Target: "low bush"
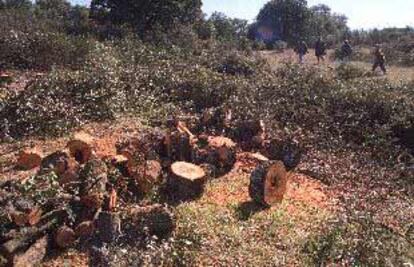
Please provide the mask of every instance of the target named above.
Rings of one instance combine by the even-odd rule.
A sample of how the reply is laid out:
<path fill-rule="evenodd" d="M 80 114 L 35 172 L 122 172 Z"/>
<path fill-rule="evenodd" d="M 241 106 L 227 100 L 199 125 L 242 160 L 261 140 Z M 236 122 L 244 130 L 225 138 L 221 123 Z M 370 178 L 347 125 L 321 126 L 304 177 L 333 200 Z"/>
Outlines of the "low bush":
<path fill-rule="evenodd" d="M 13 11 L 2 11 L 0 14 L 0 23 L 2 26 L 0 30 L 1 39 L 0 40 L 0 68 L 7 68 L 42 69 L 50 69 L 53 65 L 68 67 L 79 67 L 92 47 L 93 43 L 89 38 L 70 36 L 54 30 L 48 25 L 38 20 L 34 17 L 27 19 L 25 14 Z"/>

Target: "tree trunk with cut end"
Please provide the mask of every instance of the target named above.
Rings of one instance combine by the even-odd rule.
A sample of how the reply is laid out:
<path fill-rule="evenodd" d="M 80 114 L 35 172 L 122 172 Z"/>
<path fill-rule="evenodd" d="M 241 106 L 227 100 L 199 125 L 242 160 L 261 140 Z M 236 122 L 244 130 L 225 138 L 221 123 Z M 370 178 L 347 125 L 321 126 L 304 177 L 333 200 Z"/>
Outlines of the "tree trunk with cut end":
<path fill-rule="evenodd" d="M 68 152 L 64 151 L 58 151 L 53 153 L 46 157 L 42 160 L 41 169 L 41 173 L 45 173 L 53 171 L 58 175 L 59 179 L 59 183 L 63 186 L 68 189 L 73 187 L 75 183 L 79 181 L 79 175 L 80 165 L 75 159 L 70 156 Z"/>
<path fill-rule="evenodd" d="M 98 209 L 103 206 L 104 199 L 106 192 L 106 185 L 108 181 L 108 177 L 107 175 L 108 169 L 104 161 L 98 160 L 91 160 L 84 166 L 80 173 L 80 177 L 81 185 L 80 191 L 81 201 L 86 207 Z"/>
<path fill-rule="evenodd" d="M 300 162 L 302 155 L 302 150 L 299 145 L 292 141 L 286 140 L 276 140 L 274 139 L 267 143 L 265 147 L 264 155 L 268 157 L 269 159 L 274 160 L 282 161 L 288 171 L 290 171 L 297 167 Z"/>
<path fill-rule="evenodd" d="M 200 149 L 194 151 L 193 156 L 193 161 L 198 164 L 208 164 L 215 167 L 214 173 L 216 176 L 223 175 L 229 172 L 233 167 L 236 161 L 236 145 L 231 139 L 224 137 L 209 137 L 207 141 L 207 145 Z"/>
<path fill-rule="evenodd" d="M 155 235 L 159 237 L 164 238 L 170 235 L 174 230 L 176 226 L 176 219 L 174 215 L 170 209 L 164 206 L 158 204 L 150 206 L 142 207 L 137 207 L 130 210 L 126 216 L 127 217 L 128 227 L 134 229 L 127 229 L 140 234 Z"/>
<path fill-rule="evenodd" d="M 21 151 L 19 154 L 17 162 L 17 167 L 23 170 L 31 170 L 35 168 L 40 166 L 42 161 L 42 153 L 39 151 L 35 149 L 26 149 L 28 150 Z"/>
<path fill-rule="evenodd" d="M 190 138 L 187 133 L 178 131 L 173 131 L 167 133 L 164 140 L 164 143 L 166 155 L 164 157 L 171 162 L 178 161 L 190 161 L 192 153 L 192 147 Z"/>
<path fill-rule="evenodd" d="M 162 176 L 162 168 L 161 164 L 157 161 L 151 160 L 153 161 L 147 161 L 145 162 L 145 166 L 142 173 L 137 173 L 132 177 L 134 177 L 141 192 L 145 194 L 149 193 L 154 187 L 156 185 L 160 183 Z"/>
<path fill-rule="evenodd" d="M 244 150 L 250 150 L 254 148 L 260 147 L 263 143 L 265 139 L 265 135 L 266 135 L 264 122 L 261 120 L 248 120 L 244 121 L 239 121 L 233 129 L 233 133 L 234 137 L 241 145 Z"/>
<path fill-rule="evenodd" d="M 201 196 L 204 190 L 204 186 L 206 181 L 206 175 L 203 169 L 196 165 L 186 162 L 175 162 L 170 169 L 170 174 L 168 178 L 168 182 L 171 193 L 172 193 L 177 197 L 184 200 L 197 198 Z"/>
<path fill-rule="evenodd" d="M 63 226 L 59 228 L 56 233 L 55 238 L 56 245 L 60 248 L 67 248 L 72 246 L 76 240 L 76 236 L 75 231 L 71 228 L 67 226 Z"/>
<path fill-rule="evenodd" d="M 110 212 L 101 212 L 97 220 L 97 228 L 100 240 L 106 243 L 110 243 L 116 240 L 116 238 L 120 235 L 121 231 L 121 220 L 119 214 L 120 213 Z"/>
<path fill-rule="evenodd" d="M 37 240 L 28 250 L 23 253 L 14 256 L 12 266 L 17 267 L 24 267 L 39 266 L 46 255 L 47 250 L 48 240 L 47 236 L 43 236 L 43 237 Z"/>
<path fill-rule="evenodd" d="M 53 231 L 60 221 L 59 219 L 52 219 L 40 227 L 34 227 L 24 228 L 11 239 L 3 243 L 0 249 L 0 253 L 8 259 L 12 260 L 13 256 L 17 253 L 28 248 L 35 240 L 39 238 L 46 233 Z"/>
<path fill-rule="evenodd" d="M 75 134 L 73 139 L 72 140 L 68 142 L 67 146 L 69 149 L 71 156 L 75 158 L 79 163 L 83 164 L 87 162 L 92 158 L 93 154 L 93 144 L 94 140 L 93 137 L 86 133 L 81 132 Z"/>
<path fill-rule="evenodd" d="M 18 226 L 24 226 L 28 225 L 32 226 L 36 224 L 40 221 L 42 213 L 42 211 L 40 207 L 36 206 L 33 202 L 33 201 L 26 199 L 17 199 L 19 200 L 15 201 L 13 205 L 14 209 L 10 212 L 10 216 L 15 224 Z"/>
<path fill-rule="evenodd" d="M 252 199 L 256 202 L 262 205 L 267 206 L 272 206 L 282 202 L 287 189 L 288 175 L 283 162 L 279 161 L 268 161 L 260 164 L 252 173 L 250 179 L 249 194 Z"/>
<path fill-rule="evenodd" d="M 77 237 L 84 238 L 85 238 L 89 237 L 93 235 L 95 231 L 95 225 L 93 221 L 85 221 L 81 223 L 75 228 L 75 233 Z"/>

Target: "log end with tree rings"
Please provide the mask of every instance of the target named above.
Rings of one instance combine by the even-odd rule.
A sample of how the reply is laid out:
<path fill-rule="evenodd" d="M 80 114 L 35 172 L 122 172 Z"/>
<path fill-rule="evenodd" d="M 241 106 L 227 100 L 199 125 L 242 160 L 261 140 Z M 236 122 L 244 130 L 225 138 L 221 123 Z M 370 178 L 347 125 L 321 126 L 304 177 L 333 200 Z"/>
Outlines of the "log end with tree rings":
<path fill-rule="evenodd" d="M 170 168 L 170 174 L 168 178 L 168 182 L 170 191 L 174 196 L 184 200 L 194 199 L 200 197 L 204 191 L 204 187 L 206 180 L 206 174 L 204 170 L 200 167 L 191 163 L 179 161 L 172 164 Z"/>
<path fill-rule="evenodd" d="M 286 169 L 282 161 L 268 161 L 266 162 L 262 162 L 252 173 L 250 178 L 249 193 L 250 197 L 257 203 L 267 207 L 273 206 L 277 204 L 282 202 L 287 189 L 288 177 Z"/>

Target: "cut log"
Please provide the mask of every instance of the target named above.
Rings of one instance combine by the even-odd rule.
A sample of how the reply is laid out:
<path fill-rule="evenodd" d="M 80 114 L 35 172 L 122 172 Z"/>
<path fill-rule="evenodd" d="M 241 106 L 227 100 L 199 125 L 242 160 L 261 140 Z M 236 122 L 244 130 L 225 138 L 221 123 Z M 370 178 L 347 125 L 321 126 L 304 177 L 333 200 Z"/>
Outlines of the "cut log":
<path fill-rule="evenodd" d="M 116 240 L 116 238 L 120 235 L 121 231 L 121 220 L 119 214 L 120 213 L 109 212 L 105 212 L 105 211 L 100 213 L 98 218 L 97 221 L 97 228 L 99 237 L 102 242 L 106 243 L 110 243 Z"/>
<path fill-rule="evenodd" d="M 191 140 L 187 133 L 176 131 L 171 131 L 166 134 L 164 141 L 164 143 L 166 155 L 162 155 L 172 162 L 177 161 L 191 161 L 192 149 Z"/>
<path fill-rule="evenodd" d="M 210 137 L 208 141 L 209 144 L 207 150 L 208 156 L 206 162 L 210 164 L 215 165 L 217 169 L 217 175 L 222 175 L 230 171 L 233 167 L 236 161 L 236 145 L 231 139 L 224 137 Z"/>
<path fill-rule="evenodd" d="M 279 140 L 273 139 L 265 145 L 265 150 L 263 154 L 271 160 L 275 160 L 283 162 L 287 170 L 290 171 L 294 169 L 300 162 L 302 155 L 302 150 L 296 142 L 288 140 Z"/>
<path fill-rule="evenodd" d="M 93 221 L 85 221 L 81 223 L 75 228 L 76 237 L 85 238 L 90 237 L 94 234 L 95 230 L 95 225 Z"/>
<path fill-rule="evenodd" d="M 139 174 L 135 174 L 134 177 L 136 179 L 138 186 L 143 193 L 149 193 L 154 187 L 156 185 L 160 183 L 162 176 L 162 168 L 161 164 L 157 161 L 146 161 L 146 164 L 143 173 Z"/>
<path fill-rule="evenodd" d="M 33 202 L 33 201 L 25 199 L 18 199 L 14 204 L 14 210 L 11 211 L 10 216 L 15 224 L 19 226 L 23 226 L 28 225 L 32 226 L 36 224 L 40 221 L 42 213 L 42 211 L 40 207 L 36 206 Z"/>
<path fill-rule="evenodd" d="M 25 267 L 40 266 L 41 263 L 46 255 L 47 250 L 48 240 L 47 236 L 44 236 L 38 240 L 25 252 L 17 255 L 13 257 L 13 261 L 12 266 L 17 267 Z"/>
<path fill-rule="evenodd" d="M 108 181 L 108 177 L 107 175 L 108 169 L 106 163 L 100 160 L 96 159 L 88 162 L 82 169 L 80 173 L 80 179 L 81 183 L 80 192 L 81 201 L 86 207 L 98 209 L 98 208 L 102 207 L 106 191 L 106 185 Z"/>
<path fill-rule="evenodd" d="M 71 156 L 75 158 L 79 163 L 83 164 L 90 160 L 92 158 L 93 154 L 93 144 L 94 140 L 93 137 L 88 134 L 83 132 L 80 132 L 75 134 L 73 139 L 68 142 L 67 146 L 69 149 Z"/>
<path fill-rule="evenodd" d="M 287 185 L 288 179 L 287 172 L 284 165 L 282 161 L 269 161 L 261 164 L 252 172 L 250 179 L 249 194 L 252 199 L 259 204 L 266 206 L 272 206 L 282 202 L 287 189 Z"/>
<path fill-rule="evenodd" d="M 18 252 L 27 249 L 35 240 L 39 238 L 47 232 L 51 231 L 59 224 L 59 219 L 52 219 L 43 225 L 39 227 L 31 227 L 20 230 L 16 237 L 2 244 L 0 250 L 1 254 L 5 256 L 6 258 L 11 259 Z"/>
<path fill-rule="evenodd" d="M 17 162 L 17 167 L 23 170 L 31 170 L 41 165 L 42 157 L 42 153 L 39 151 L 35 149 L 26 149 L 28 150 L 21 151 L 19 154 Z"/>
<path fill-rule="evenodd" d="M 159 237 L 164 238 L 170 235 L 174 230 L 176 226 L 176 219 L 174 215 L 170 209 L 164 206 L 158 204 L 154 205 L 145 207 L 136 207 L 129 210 L 126 216 L 127 227 L 134 229 L 128 229 L 142 234 L 143 233 L 149 235 L 155 235 Z"/>
<path fill-rule="evenodd" d="M 116 144 L 117 152 L 118 154 L 126 156 L 130 160 L 136 161 L 153 160 L 159 160 L 160 154 L 165 154 L 164 149 L 164 143 L 165 133 L 159 130 L 155 129 L 156 130 L 141 133 L 135 137 L 120 141 Z"/>
<path fill-rule="evenodd" d="M 60 248 L 67 248 L 72 246 L 76 240 L 76 236 L 75 231 L 71 228 L 67 226 L 63 226 L 59 228 L 56 233 L 55 238 L 56 245 Z"/>
<path fill-rule="evenodd" d="M 232 130 L 233 135 L 235 139 L 239 142 L 244 150 L 250 150 L 261 147 L 266 137 L 266 134 L 264 122 L 261 120 L 247 120 L 238 122 Z"/>
<path fill-rule="evenodd" d="M 106 246 L 99 247 L 95 246 L 92 246 L 89 251 L 89 262 L 88 266 L 99 267 L 110 267 L 111 265 L 110 252 L 106 247 Z"/>
<path fill-rule="evenodd" d="M 58 151 L 49 155 L 42 160 L 41 167 L 41 174 L 53 171 L 58 175 L 59 179 L 59 183 L 66 188 L 70 188 L 74 186 L 75 183 L 79 181 L 79 173 L 80 167 L 78 162 L 74 158 L 70 157 L 69 152 L 63 151 Z"/>
<path fill-rule="evenodd" d="M 206 175 L 203 169 L 196 165 L 186 162 L 176 162 L 172 164 L 170 174 L 168 178 L 169 179 L 168 183 L 172 193 L 177 197 L 184 200 L 197 198 L 201 196 L 204 190 L 204 186 L 206 181 Z"/>

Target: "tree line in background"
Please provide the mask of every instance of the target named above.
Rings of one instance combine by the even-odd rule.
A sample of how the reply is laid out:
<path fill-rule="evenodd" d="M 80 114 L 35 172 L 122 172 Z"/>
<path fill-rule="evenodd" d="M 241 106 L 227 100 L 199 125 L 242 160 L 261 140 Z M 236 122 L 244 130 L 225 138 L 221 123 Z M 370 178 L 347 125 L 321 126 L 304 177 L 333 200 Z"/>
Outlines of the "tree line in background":
<path fill-rule="evenodd" d="M 301 40 L 312 44 L 321 36 L 328 45 L 336 44 L 348 37 L 353 44 L 368 45 L 379 43 L 394 43 L 388 50 L 396 49 L 414 57 L 414 47 L 412 43 L 414 32 L 412 28 L 393 28 L 380 30 L 352 31 L 348 28 L 346 16 L 334 13 L 327 5 L 308 6 L 307 0 L 271 0 L 263 6 L 254 22 L 250 23 L 246 20 L 228 17 L 222 13 L 216 12 L 208 17 L 202 13 L 202 0 L 92 0 L 90 7 L 74 6 L 65 0 L 0 0 L 0 33 L 2 37 L 0 41 L 0 67 L 11 61 L 14 65 L 28 67 L 45 67 L 57 62 L 64 65 L 72 65 L 81 62 L 76 59 L 85 55 L 89 49 L 90 43 L 94 40 L 112 40 L 126 36 L 134 35 L 145 42 L 164 47 L 192 47 L 196 44 L 213 42 L 223 44 L 232 49 L 244 50 L 281 49 L 294 46 Z"/>

